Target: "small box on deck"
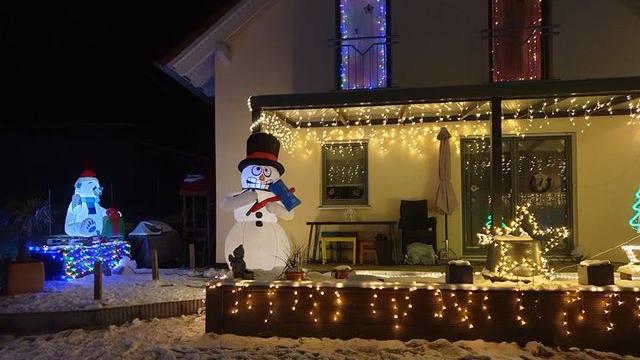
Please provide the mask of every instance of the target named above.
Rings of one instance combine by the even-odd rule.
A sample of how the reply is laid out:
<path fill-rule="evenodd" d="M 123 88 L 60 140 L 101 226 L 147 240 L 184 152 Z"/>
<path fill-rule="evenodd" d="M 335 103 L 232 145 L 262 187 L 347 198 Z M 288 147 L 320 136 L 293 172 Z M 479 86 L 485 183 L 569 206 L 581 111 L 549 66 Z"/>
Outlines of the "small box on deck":
<path fill-rule="evenodd" d="M 473 268 L 468 261 L 458 260 L 453 260 L 448 262 L 446 269 L 446 283 L 453 284 L 473 284 Z"/>
<path fill-rule="evenodd" d="M 580 285 L 588 285 L 599 286 L 614 285 L 614 281 L 613 266 L 609 260 L 587 260 L 580 262 L 578 268 L 578 281 Z"/>

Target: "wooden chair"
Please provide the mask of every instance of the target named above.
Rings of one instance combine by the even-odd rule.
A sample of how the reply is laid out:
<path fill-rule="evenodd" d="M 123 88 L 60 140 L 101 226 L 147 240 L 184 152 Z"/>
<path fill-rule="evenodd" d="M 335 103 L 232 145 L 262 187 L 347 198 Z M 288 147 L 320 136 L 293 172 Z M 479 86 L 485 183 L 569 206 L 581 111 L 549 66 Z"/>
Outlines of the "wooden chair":
<path fill-rule="evenodd" d="M 367 255 L 373 255 L 375 261 L 375 265 L 378 265 L 378 260 L 377 249 L 375 241 L 369 240 L 362 240 L 358 242 L 359 260 L 360 265 L 364 264 L 364 260 Z"/>
<path fill-rule="evenodd" d="M 357 236 L 357 232 L 322 232 L 320 240 L 321 245 L 322 263 L 326 265 L 327 255 L 327 248 L 328 244 L 333 242 L 338 243 L 342 242 L 351 243 L 352 247 L 352 262 L 355 266 L 356 262 Z"/>

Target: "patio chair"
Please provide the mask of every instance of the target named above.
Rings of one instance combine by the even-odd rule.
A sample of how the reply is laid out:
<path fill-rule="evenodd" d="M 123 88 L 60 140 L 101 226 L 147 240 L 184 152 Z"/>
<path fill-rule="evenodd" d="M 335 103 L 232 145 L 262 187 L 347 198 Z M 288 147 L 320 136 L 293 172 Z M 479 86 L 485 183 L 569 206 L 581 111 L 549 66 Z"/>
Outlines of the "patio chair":
<path fill-rule="evenodd" d="M 427 200 L 418 200 L 414 201 L 406 200 L 401 200 L 399 227 L 402 232 L 402 247 L 403 255 L 406 255 L 408 245 L 415 242 L 420 242 L 432 246 L 434 250 L 437 254 L 436 217 L 428 217 L 428 211 Z"/>

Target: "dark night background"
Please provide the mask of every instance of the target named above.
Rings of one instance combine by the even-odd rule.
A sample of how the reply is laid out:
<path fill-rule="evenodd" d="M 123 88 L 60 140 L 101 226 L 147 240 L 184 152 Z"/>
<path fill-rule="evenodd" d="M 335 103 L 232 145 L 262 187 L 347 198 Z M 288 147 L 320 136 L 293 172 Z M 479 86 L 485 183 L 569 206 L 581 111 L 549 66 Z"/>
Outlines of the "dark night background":
<path fill-rule="evenodd" d="M 51 189 L 54 215 L 53 233 L 63 233 L 66 209 L 73 192 L 73 185 L 83 168 L 94 168 L 103 187 L 102 205 L 109 208 L 112 186 L 114 206 L 123 212 L 125 221 L 134 223 L 143 219 L 160 219 L 179 225 L 181 206 L 178 189 L 185 174 L 209 172 L 213 166 L 214 113 L 213 104 L 195 95 L 162 72 L 155 64 L 178 50 L 221 15 L 233 1 L 109 2 L 37 2 L 13 1 L 0 2 L 0 64 L 2 69 L 0 119 L 0 148 L 2 156 L 2 169 L 0 179 L 0 208 L 11 199 L 24 199 L 36 196 L 45 198 Z"/>

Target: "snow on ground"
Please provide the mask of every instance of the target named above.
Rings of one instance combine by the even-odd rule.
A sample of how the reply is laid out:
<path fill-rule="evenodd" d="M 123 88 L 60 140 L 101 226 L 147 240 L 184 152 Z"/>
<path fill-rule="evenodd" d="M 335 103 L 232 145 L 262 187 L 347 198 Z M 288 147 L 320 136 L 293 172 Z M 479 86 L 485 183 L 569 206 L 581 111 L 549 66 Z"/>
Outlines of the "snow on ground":
<path fill-rule="evenodd" d="M 93 301 L 93 275 L 70 281 L 47 281 L 43 292 L 39 293 L 10 296 L 0 296 L 0 313 L 13 313 L 82 310 L 184 300 L 204 299 L 206 284 L 228 276 L 224 270 L 210 269 L 204 272 L 195 272 L 184 269 L 160 269 L 160 281 L 156 282 L 151 279 L 150 269 L 139 269 L 126 272 L 120 275 L 103 276 L 103 300 Z M 358 270 L 345 280 L 332 279 L 330 272 L 321 273 L 313 271 L 307 272 L 306 279 L 313 283 L 320 283 L 324 286 L 340 286 L 365 287 L 391 285 L 404 285 L 409 286 L 443 284 L 445 275 L 437 272 L 401 271 L 374 271 Z M 507 281 L 492 283 L 477 273 L 474 277 L 474 284 L 480 288 L 493 288 L 508 289 L 516 287 L 521 290 L 570 290 L 579 288 L 576 274 L 567 273 L 555 280 L 548 280 L 539 275 L 528 284 Z M 256 270 L 254 284 L 269 284 L 282 274 L 282 267 L 268 271 Z M 640 280 L 628 281 L 617 279 L 616 284 L 620 290 L 640 288 Z M 232 280 L 226 282 L 233 284 Z"/>
<path fill-rule="evenodd" d="M 46 312 L 51 311 L 81 310 L 151 303 L 198 299 L 205 299 L 205 285 L 215 277 L 223 276 L 223 271 L 192 272 L 188 270 L 168 269 L 160 269 L 160 281 L 152 281 L 150 270 L 146 269 L 139 269 L 134 273 L 130 273 L 119 275 L 103 276 L 103 295 L 101 301 L 93 301 L 93 275 L 69 281 L 45 281 L 44 292 L 9 296 L 0 296 L 0 313 Z"/>
<path fill-rule="evenodd" d="M 0 340 L 0 359 L 26 359 L 30 360 L 51 359 L 159 359 L 167 360 L 178 359 L 396 359 L 464 359 L 468 360 L 535 359 L 634 359 L 633 357 L 595 351 L 574 349 L 559 351 L 532 341 L 523 347 L 510 343 L 492 343 L 479 340 L 450 342 L 442 339 L 434 341 L 414 340 L 403 342 L 394 340 L 384 341 L 356 339 L 338 340 L 311 338 L 290 339 L 286 338 L 261 338 L 226 335 L 204 334 L 204 315 L 193 315 L 167 319 L 146 321 L 135 320 L 122 326 L 112 326 L 104 330 L 70 330 L 48 335 L 23 337 L 16 339 L 6 337 Z"/>

